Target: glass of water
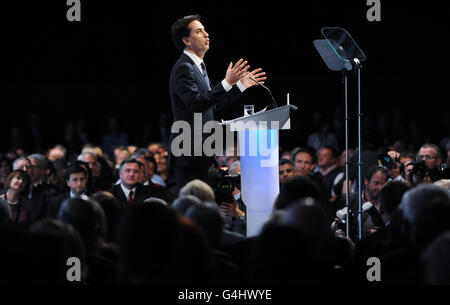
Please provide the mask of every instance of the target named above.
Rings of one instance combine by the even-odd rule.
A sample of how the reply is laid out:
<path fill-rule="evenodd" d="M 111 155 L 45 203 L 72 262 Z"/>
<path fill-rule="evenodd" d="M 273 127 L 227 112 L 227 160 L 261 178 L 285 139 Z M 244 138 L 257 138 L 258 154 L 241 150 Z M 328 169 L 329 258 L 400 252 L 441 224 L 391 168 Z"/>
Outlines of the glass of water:
<path fill-rule="evenodd" d="M 250 116 L 254 114 L 254 105 L 244 105 L 244 116 Z"/>

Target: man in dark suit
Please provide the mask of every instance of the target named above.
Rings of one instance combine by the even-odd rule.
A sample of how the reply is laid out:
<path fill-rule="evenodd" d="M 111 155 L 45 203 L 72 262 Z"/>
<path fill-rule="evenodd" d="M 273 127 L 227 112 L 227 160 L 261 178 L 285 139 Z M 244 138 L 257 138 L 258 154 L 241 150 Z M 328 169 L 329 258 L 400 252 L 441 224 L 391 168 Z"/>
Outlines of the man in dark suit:
<path fill-rule="evenodd" d="M 61 206 L 63 202 L 67 199 L 72 198 L 76 198 L 80 197 L 84 199 L 87 195 L 88 175 L 86 171 L 82 166 L 77 165 L 73 165 L 65 170 L 65 179 L 70 191 L 66 193 L 60 194 L 52 198 L 49 202 L 48 207 L 48 211 L 47 216 L 53 218 L 58 218 L 58 214 Z"/>
<path fill-rule="evenodd" d="M 181 121 L 187 122 L 191 128 L 191 151 L 188 155 L 176 151 L 171 145 L 170 165 L 174 167 L 178 190 L 188 182 L 194 179 L 199 179 L 206 181 L 211 158 L 204 156 L 202 151 L 204 139 L 208 137 L 208 133 L 201 133 L 202 141 L 194 141 L 194 113 L 201 113 L 202 124 L 214 120 L 214 113 L 223 109 L 239 98 L 244 90 L 257 84 L 251 78 L 263 83 L 266 78 L 260 68 L 249 72 L 247 62 L 241 59 L 234 65 L 230 63 L 226 71 L 225 77 L 221 82 L 214 86 L 210 82 L 203 59 L 209 48 L 210 38 L 200 20 L 200 15 L 190 15 L 180 19 L 173 24 L 171 29 L 172 39 L 177 49 L 183 52 L 172 68 L 169 85 L 174 122 Z M 178 134 L 172 133 L 170 139 L 170 144 Z M 194 149 L 194 144 L 199 146 Z"/>
<path fill-rule="evenodd" d="M 120 179 L 120 183 L 117 184 L 109 191 L 119 199 L 123 211 L 130 205 L 143 203 L 148 198 L 155 197 L 166 200 L 163 191 L 153 184 L 146 186 L 143 185 L 138 182 L 140 172 L 143 165 L 141 162 L 133 158 L 129 158 L 121 162 L 119 173 Z"/>

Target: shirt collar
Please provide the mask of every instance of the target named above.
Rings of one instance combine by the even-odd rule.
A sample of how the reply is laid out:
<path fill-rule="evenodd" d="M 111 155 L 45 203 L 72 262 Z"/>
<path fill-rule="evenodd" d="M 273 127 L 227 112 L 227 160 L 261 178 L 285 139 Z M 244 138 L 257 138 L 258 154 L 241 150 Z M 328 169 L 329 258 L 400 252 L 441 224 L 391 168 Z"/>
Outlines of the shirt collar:
<path fill-rule="evenodd" d="M 201 71 L 202 71 L 201 64 L 203 61 L 203 60 L 193 53 L 185 49 L 183 52 L 189 57 L 191 58 L 194 63 L 199 69 Z"/>
<path fill-rule="evenodd" d="M 325 171 L 319 168 L 320 173 L 324 176 L 325 176 L 337 167 L 336 163 L 335 165 L 333 165 L 325 170 Z"/>
<path fill-rule="evenodd" d="M 134 196 L 136 193 L 136 187 L 135 187 L 132 189 L 131 190 L 127 188 L 121 183 L 120 184 L 120 185 L 122 189 L 122 190 L 124 193 L 126 198 L 130 197 L 129 196 L 129 192 L 132 191 L 133 191 Z"/>
<path fill-rule="evenodd" d="M 86 200 L 87 200 L 90 198 L 84 193 L 79 196 L 76 196 L 75 194 L 70 191 L 70 198 L 80 198 Z"/>

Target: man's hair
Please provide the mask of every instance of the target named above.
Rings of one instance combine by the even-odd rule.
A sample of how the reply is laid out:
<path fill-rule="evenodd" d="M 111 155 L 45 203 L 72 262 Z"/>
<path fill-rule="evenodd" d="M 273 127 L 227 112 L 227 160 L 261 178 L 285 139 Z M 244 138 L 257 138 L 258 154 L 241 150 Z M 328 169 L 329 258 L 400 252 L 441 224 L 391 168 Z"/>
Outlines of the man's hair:
<path fill-rule="evenodd" d="M 152 156 L 148 156 L 144 158 L 150 163 L 154 164 L 155 169 L 154 167 L 154 169 L 156 174 L 157 168 L 157 163 L 154 157 Z"/>
<path fill-rule="evenodd" d="M 177 212 L 179 214 L 184 216 L 185 212 L 193 205 L 197 204 L 201 204 L 201 201 L 196 196 L 190 195 L 184 195 L 180 196 L 172 203 L 171 208 Z"/>
<path fill-rule="evenodd" d="M 120 170 L 122 170 L 122 167 L 126 164 L 130 163 L 134 163 L 138 164 L 138 165 L 140 169 L 143 165 L 142 162 L 141 162 L 138 160 L 134 158 L 129 158 L 124 160 L 123 160 L 120 165 Z"/>
<path fill-rule="evenodd" d="M 44 155 L 35 153 L 28 156 L 28 159 L 33 159 L 37 160 L 39 165 L 38 164 L 39 169 L 46 169 L 47 167 L 47 160 L 45 156 Z"/>
<path fill-rule="evenodd" d="M 17 167 L 17 163 L 21 161 L 26 160 L 31 164 L 31 162 L 28 158 L 28 157 L 23 156 L 21 157 L 20 157 L 14 160 L 13 165 L 13 170 L 17 170 L 18 169 Z"/>
<path fill-rule="evenodd" d="M 326 149 L 330 150 L 333 158 L 337 159 L 339 156 L 339 155 L 338 151 L 334 148 L 330 146 L 323 146 L 319 148 L 319 152 L 322 149 Z"/>
<path fill-rule="evenodd" d="M 215 198 L 213 190 L 209 185 L 201 180 L 197 179 L 194 179 L 186 184 L 180 191 L 180 192 L 179 196 L 190 195 L 197 197 L 200 201 L 205 202 L 203 201 L 215 202 Z"/>
<path fill-rule="evenodd" d="M 404 194 L 409 190 L 409 186 L 405 183 L 400 181 L 390 181 L 383 186 L 380 192 L 380 201 L 383 207 L 387 214 L 392 215 L 395 208 L 399 205 Z"/>
<path fill-rule="evenodd" d="M 175 46 L 179 51 L 183 51 L 185 49 L 185 45 L 183 41 L 183 38 L 188 37 L 190 34 L 190 30 L 188 26 L 192 21 L 196 20 L 200 21 L 201 17 L 197 14 L 193 14 L 195 15 L 191 15 L 185 16 L 179 19 L 173 24 L 171 28 L 171 32 L 172 40 Z"/>
<path fill-rule="evenodd" d="M 440 148 L 436 145 L 431 143 L 426 143 L 422 145 L 419 149 L 419 150 L 423 148 L 433 148 L 436 152 L 436 156 L 434 157 L 440 158 L 442 157 Z"/>
<path fill-rule="evenodd" d="M 235 161 L 231 164 L 230 165 L 228 171 L 228 173 L 230 173 L 234 171 L 235 169 L 239 167 L 240 169 L 240 162 L 241 161 L 237 160 Z"/>
<path fill-rule="evenodd" d="M 144 148 L 140 148 L 136 150 L 131 156 L 133 158 L 143 157 L 144 159 L 147 156 L 151 154 L 151 153 L 148 149 Z"/>
<path fill-rule="evenodd" d="M 293 165 L 292 162 L 286 159 L 283 158 L 279 160 L 279 166 L 282 166 L 288 164 Z"/>
<path fill-rule="evenodd" d="M 313 181 L 307 177 L 299 176 L 295 176 L 290 180 L 286 182 L 275 201 L 274 208 L 278 210 L 287 209 L 295 201 L 303 198 L 310 197 L 315 199 L 320 200 L 320 189 L 318 185 Z"/>
<path fill-rule="evenodd" d="M 212 247 L 215 248 L 221 239 L 223 227 L 224 227 L 224 220 L 222 215 L 216 203 L 209 202 L 205 202 L 202 204 L 195 204 L 188 208 L 184 216 L 192 221 L 200 227 L 206 235 L 207 239 Z"/>
<path fill-rule="evenodd" d="M 403 229 L 413 243 L 423 249 L 435 238 L 441 233 L 446 230 L 450 230 L 450 201 L 448 193 L 440 187 L 429 184 L 422 184 L 408 191 L 403 196 L 399 208 L 404 216 L 406 222 Z"/>
<path fill-rule="evenodd" d="M 316 163 L 316 157 L 315 153 L 311 150 L 307 148 L 297 148 L 293 150 L 291 154 L 292 158 L 292 160 L 291 161 L 295 168 L 295 160 L 296 156 L 300 153 L 306 153 L 310 155 L 312 159 L 312 162 L 313 164 Z"/>
<path fill-rule="evenodd" d="M 67 181 L 69 181 L 72 174 L 80 173 L 84 173 L 86 178 L 88 178 L 88 174 L 85 168 L 80 165 L 79 165 L 76 164 L 69 167 L 65 170 L 64 179 Z"/>
<path fill-rule="evenodd" d="M 83 156 L 85 155 L 89 155 L 93 156 L 96 161 L 98 160 L 98 158 L 96 154 L 90 151 L 84 151 L 86 152 L 82 152 L 78 157 L 77 160 L 82 161 Z"/>
<path fill-rule="evenodd" d="M 371 181 L 372 178 L 375 173 L 380 172 L 386 176 L 387 179 L 389 176 L 389 174 L 387 170 L 384 166 L 376 165 L 374 165 L 369 168 L 365 177 L 368 181 Z"/>

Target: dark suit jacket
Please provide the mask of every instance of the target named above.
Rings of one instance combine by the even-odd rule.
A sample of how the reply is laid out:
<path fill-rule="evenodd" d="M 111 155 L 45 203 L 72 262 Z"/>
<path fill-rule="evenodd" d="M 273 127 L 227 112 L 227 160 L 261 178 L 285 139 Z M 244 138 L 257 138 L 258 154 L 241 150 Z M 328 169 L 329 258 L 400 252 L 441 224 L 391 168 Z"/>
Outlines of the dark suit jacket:
<path fill-rule="evenodd" d="M 64 201 L 70 198 L 70 192 L 66 192 L 55 196 L 49 200 L 48 205 L 47 217 L 54 218 L 58 218 L 59 211 L 61 206 Z M 85 195 L 90 196 L 91 192 L 86 192 Z"/>
<path fill-rule="evenodd" d="M 158 187 L 153 184 L 147 185 L 145 186 L 141 184 L 136 184 L 136 190 L 134 195 L 133 204 L 141 204 L 148 198 L 152 197 L 156 197 L 161 199 L 167 202 L 167 199 L 164 193 L 163 189 Z M 123 191 L 120 184 L 116 184 L 110 191 L 111 193 L 119 199 L 121 206 L 122 211 L 128 207 L 128 200 Z"/>
<path fill-rule="evenodd" d="M 188 122 L 191 127 L 191 135 L 193 135 L 194 125 L 194 113 L 202 113 L 202 125 L 209 121 L 214 120 L 214 113 L 228 106 L 241 96 L 241 92 L 237 86 L 233 86 L 227 93 L 221 83 L 211 87 L 210 92 L 205 79 L 201 72 L 192 60 L 187 55 L 183 53 L 174 65 L 171 71 L 169 84 L 172 110 L 174 122 L 180 120 Z M 171 155 L 170 164 L 184 166 L 189 165 L 193 163 L 193 157 L 185 156 L 176 157 Z M 193 148 L 194 144 L 193 137 L 191 137 L 191 156 L 194 152 Z M 169 143 L 179 134 L 171 134 Z M 207 134 L 202 134 L 202 141 L 209 136 Z"/>
<path fill-rule="evenodd" d="M 62 204 L 65 200 L 70 198 L 70 193 L 68 192 L 66 193 L 60 194 L 54 197 L 49 201 L 48 205 L 48 209 L 47 216 L 51 218 L 58 218 L 58 216 L 59 210 Z"/>

